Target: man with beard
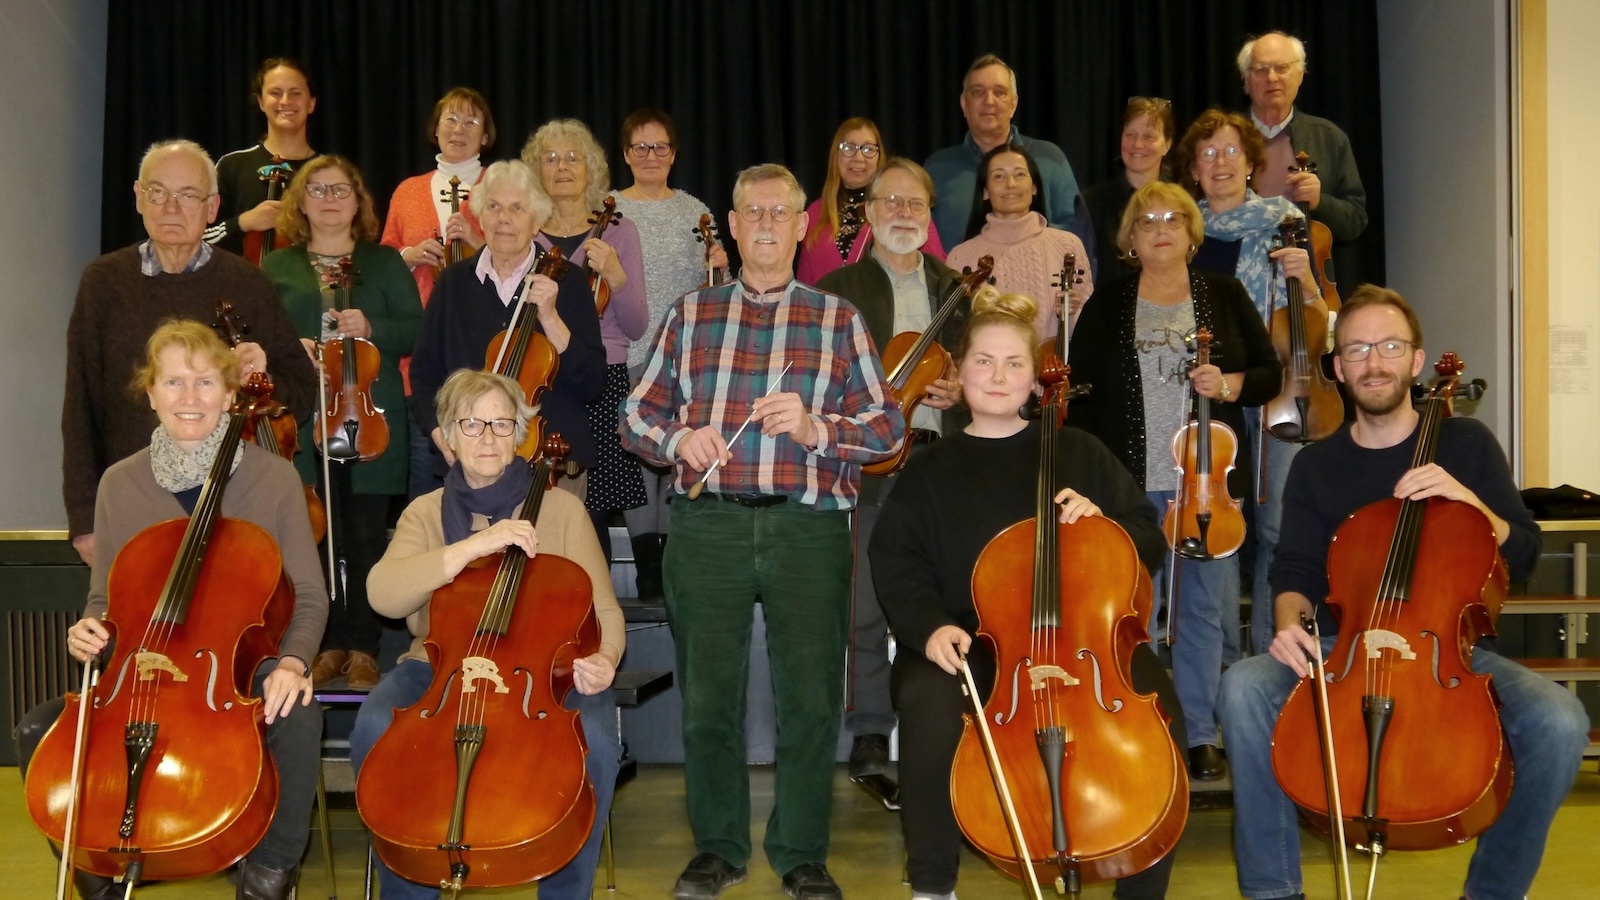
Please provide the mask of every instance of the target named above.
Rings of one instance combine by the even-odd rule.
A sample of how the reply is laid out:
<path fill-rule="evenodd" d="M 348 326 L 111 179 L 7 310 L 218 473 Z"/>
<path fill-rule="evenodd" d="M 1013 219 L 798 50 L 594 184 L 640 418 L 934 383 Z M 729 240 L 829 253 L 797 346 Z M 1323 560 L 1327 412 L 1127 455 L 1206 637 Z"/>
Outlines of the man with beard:
<path fill-rule="evenodd" d="M 675 468 L 670 531 L 663 561 L 663 588 L 676 651 L 676 674 L 682 694 L 687 807 L 698 852 L 673 886 L 678 900 L 715 900 L 726 887 L 747 880 L 751 827 L 744 717 L 755 602 L 762 602 L 777 718 L 775 799 L 764 838 L 765 855 L 790 897 L 819 900 L 843 896 L 826 868 L 833 773 L 839 728 L 851 565 L 849 511 L 857 501 L 860 465 L 888 454 L 903 437 L 904 419 L 892 400 L 863 318 L 849 302 L 796 281 L 792 270 L 798 242 L 807 225 L 804 192 L 786 167 L 761 164 L 739 174 L 727 223 L 744 264 L 737 281 L 685 294 L 669 310 L 639 384 L 621 405 L 624 446 L 651 463 Z"/>
<path fill-rule="evenodd" d="M 1234 782 L 1234 842 L 1240 891 L 1249 898 L 1302 897 L 1299 838 L 1294 807 L 1272 774 L 1271 743 L 1279 712 L 1295 684 L 1308 673 L 1307 655 L 1320 649 L 1300 622 L 1316 616 L 1326 654 L 1338 626 L 1323 600 L 1328 596 L 1327 557 L 1334 534 L 1347 517 L 1367 504 L 1390 497 L 1413 500 L 1442 497 L 1480 509 L 1493 531 L 1513 581 L 1524 579 L 1539 555 L 1539 528 L 1521 500 L 1502 451 L 1485 425 L 1468 418 L 1442 419 L 1435 462 L 1412 469 L 1420 416 L 1409 401 L 1409 386 L 1426 362 L 1419 321 L 1404 299 L 1394 291 L 1363 284 L 1345 304 L 1337 321 L 1335 371 L 1357 404 L 1355 421 L 1327 440 L 1306 447 L 1294 460 L 1285 490 L 1282 535 L 1270 574 L 1275 601 L 1276 633 L 1267 656 L 1255 656 L 1229 667 L 1221 683 L 1219 711 Z M 1588 720 L 1582 705 L 1564 688 L 1497 654 L 1488 638 L 1471 650 L 1472 671 L 1491 675 L 1515 769 L 1510 798 L 1496 822 L 1481 835 L 1468 871 L 1464 895 L 1479 900 L 1524 897 L 1537 872 L 1550 823 L 1572 784 L 1587 742 Z M 1388 790 L 1427 791 L 1427 784 L 1395 784 Z"/>
<path fill-rule="evenodd" d="M 835 270 L 817 282 L 821 289 L 848 299 L 861 313 L 875 345 L 882 350 L 896 333 L 925 331 L 961 277 L 940 261 L 919 251 L 928 235 L 935 193 L 931 177 L 919 164 L 898 156 L 885 161 L 869 187 L 865 213 L 874 238 L 867 258 Z M 888 774 L 889 736 L 896 722 L 889 694 L 888 632 L 886 618 L 876 599 L 868 557 L 859 551 L 869 544 L 881 502 L 894 482 L 893 477 L 864 479 L 855 524 L 856 560 L 852 609 L 851 701 L 844 722 L 854 736 L 849 764 L 849 775 L 892 810 L 898 809 L 898 787 Z M 959 386 L 952 377 L 935 380 L 907 424 L 906 438 L 915 448 L 931 444 L 944 432 L 949 410 L 959 398 Z M 937 337 L 949 348 L 960 335 L 969 302 L 963 297 L 957 313 L 946 320 Z M 885 360 L 885 369 L 892 369 L 898 360 Z"/>

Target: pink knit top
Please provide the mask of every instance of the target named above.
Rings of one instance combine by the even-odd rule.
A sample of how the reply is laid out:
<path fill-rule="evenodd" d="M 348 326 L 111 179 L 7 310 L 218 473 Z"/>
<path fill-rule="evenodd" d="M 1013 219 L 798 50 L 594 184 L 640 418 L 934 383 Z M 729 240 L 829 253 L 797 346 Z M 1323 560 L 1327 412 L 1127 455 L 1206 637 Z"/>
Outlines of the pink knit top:
<path fill-rule="evenodd" d="M 957 272 L 974 267 L 982 256 L 989 255 L 994 258 L 994 283 L 1002 292 L 1027 294 L 1040 304 L 1036 322 L 1041 340 L 1056 335 L 1056 306 L 1059 290 L 1055 285 L 1066 253 L 1074 253 L 1084 281 L 1077 286 L 1086 298 L 1093 291 L 1093 273 L 1089 271 L 1091 264 L 1081 240 L 1070 232 L 1050 227 L 1042 213 L 1030 212 L 1018 219 L 999 219 L 992 213 L 987 216 L 987 223 L 977 236 L 956 246 L 949 253 L 946 263 Z"/>

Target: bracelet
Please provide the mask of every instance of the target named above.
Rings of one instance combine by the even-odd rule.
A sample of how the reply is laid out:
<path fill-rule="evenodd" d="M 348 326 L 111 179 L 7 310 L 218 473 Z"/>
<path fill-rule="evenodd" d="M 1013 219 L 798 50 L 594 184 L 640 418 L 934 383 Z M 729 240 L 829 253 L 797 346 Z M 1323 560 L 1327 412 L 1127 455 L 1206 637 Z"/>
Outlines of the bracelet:
<path fill-rule="evenodd" d="M 1227 402 L 1231 396 L 1231 387 L 1224 374 L 1221 380 L 1221 385 L 1219 393 L 1219 400 L 1222 402 Z"/>

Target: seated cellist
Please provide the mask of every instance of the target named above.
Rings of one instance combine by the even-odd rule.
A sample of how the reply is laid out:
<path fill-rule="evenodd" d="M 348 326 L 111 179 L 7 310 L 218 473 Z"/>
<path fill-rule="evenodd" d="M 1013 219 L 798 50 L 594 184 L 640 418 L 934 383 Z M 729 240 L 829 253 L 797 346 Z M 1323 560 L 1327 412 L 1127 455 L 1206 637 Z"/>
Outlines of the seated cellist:
<path fill-rule="evenodd" d="M 276 812 L 266 835 L 241 864 L 236 897 L 252 900 L 285 900 L 290 896 L 307 842 L 320 762 L 321 709 L 313 703 L 308 664 L 320 643 L 329 603 L 298 477 L 290 463 L 251 444 L 243 444 L 223 500 L 222 515 L 258 524 L 276 543 L 295 593 L 295 608 L 276 657 L 263 664 L 254 674 L 252 695 L 263 699 L 267 744 L 277 768 L 280 786 Z M 95 514 L 96 553 L 84 617 L 68 630 L 68 652 L 81 663 L 107 651 L 109 632 L 100 619 L 106 614 L 108 575 L 124 544 L 148 526 L 192 513 L 227 428 L 229 407 L 240 382 L 240 360 L 208 326 L 192 321 L 168 321 L 149 338 L 145 363 L 136 373 L 133 387 L 145 393 L 159 421 L 147 448 L 110 467 L 100 481 Z M 16 728 L 19 758 L 24 773 L 41 739 L 64 709 L 60 697 L 32 709 Z M 124 892 L 109 879 L 80 871 L 74 875 L 79 894 L 86 900 L 121 898 Z"/>
<path fill-rule="evenodd" d="M 417 498 L 404 510 L 389 548 L 368 576 L 368 600 L 380 615 L 406 619 L 414 639 L 411 647 L 363 703 L 351 735 L 351 760 L 358 773 L 374 745 L 392 722 L 395 709 L 415 704 L 428 689 L 434 674 L 423 643 L 429 635 L 429 605 L 433 592 L 454 580 L 471 562 L 515 545 L 531 556 L 544 552 L 564 557 L 584 568 L 594 589 L 593 601 L 601 632 L 599 652 L 574 660 L 574 689 L 566 699 L 568 709 L 578 709 L 588 750 L 585 763 L 596 797 L 595 822 L 586 844 L 571 862 L 539 883 L 541 898 L 589 898 L 621 754 L 615 728 L 616 706 L 609 690 L 624 649 L 624 621 L 614 594 L 608 567 L 582 501 L 564 491 L 547 492 L 535 523 L 516 518 L 530 485 L 530 469 L 515 453 L 527 434 L 533 414 L 515 380 L 488 372 L 464 369 L 451 374 L 437 393 L 437 415 L 445 444 L 454 458 L 443 487 Z M 439 885 L 421 885 L 401 878 L 378 861 L 380 890 L 385 900 L 438 897 Z M 506 789 L 537 791 L 538 762 L 530 759 L 525 781 Z"/>
<path fill-rule="evenodd" d="M 1410 401 L 1410 386 L 1426 362 L 1420 321 L 1402 296 L 1391 290 L 1364 284 L 1345 303 L 1336 322 L 1335 372 L 1356 405 L 1356 419 L 1327 440 L 1308 446 L 1295 458 L 1284 492 L 1283 530 L 1270 573 L 1276 624 L 1269 655 L 1251 657 L 1229 668 L 1220 685 L 1219 714 L 1233 774 L 1235 851 L 1240 891 L 1249 898 L 1302 897 L 1300 836 L 1294 806 L 1274 776 L 1271 745 L 1279 713 L 1318 647 L 1301 624 L 1303 618 L 1317 618 L 1326 654 L 1333 646 L 1337 625 L 1327 604 L 1329 550 L 1336 531 L 1352 512 L 1388 497 L 1416 500 L 1436 497 L 1467 503 L 1485 513 L 1513 582 L 1525 578 L 1539 555 L 1539 528 L 1521 499 L 1501 448 L 1484 425 L 1464 416 L 1442 419 L 1436 462 L 1411 469 L 1420 416 Z M 1583 707 L 1568 690 L 1497 654 L 1486 641 L 1471 651 L 1471 671 L 1490 674 L 1515 771 L 1509 799 L 1495 823 L 1479 836 L 1462 894 L 1471 900 L 1516 900 L 1526 895 L 1539 867 L 1551 821 L 1571 787 L 1588 740 L 1589 723 Z M 1428 791 L 1427 784 L 1406 783 L 1404 791 Z"/>
<path fill-rule="evenodd" d="M 950 777 L 967 705 L 962 696 L 958 651 L 968 654 L 980 691 L 994 684 L 995 661 L 991 648 L 973 638 L 978 626 L 971 585 L 975 563 L 988 542 L 1008 526 L 1033 517 L 1039 456 L 1038 430 L 1046 424 L 1021 417 L 1037 380 L 1035 304 L 1031 298 L 986 287 L 977 292 L 960 345 L 954 349 L 960 384 L 973 421 L 963 430 L 945 436 L 909 462 L 885 502 L 869 548 L 878 597 L 900 642 L 891 677 L 892 695 L 900 723 L 902 825 L 908 857 L 907 874 L 917 900 L 953 899 L 962 844 L 951 802 Z M 1119 460 L 1095 437 L 1075 428 L 1063 428 L 1056 484 L 1065 486 L 1055 498 L 1063 523 L 1103 514 L 1127 530 L 1147 568 L 1159 568 L 1166 545 L 1152 505 Z M 1133 685 L 1140 692 L 1157 692 L 1170 717 L 1176 746 L 1184 746 L 1182 716 L 1169 678 L 1147 644 L 1139 644 L 1132 661 Z M 1173 858 L 1169 855 L 1147 870 L 1118 882 L 1117 898 L 1164 898 Z"/>

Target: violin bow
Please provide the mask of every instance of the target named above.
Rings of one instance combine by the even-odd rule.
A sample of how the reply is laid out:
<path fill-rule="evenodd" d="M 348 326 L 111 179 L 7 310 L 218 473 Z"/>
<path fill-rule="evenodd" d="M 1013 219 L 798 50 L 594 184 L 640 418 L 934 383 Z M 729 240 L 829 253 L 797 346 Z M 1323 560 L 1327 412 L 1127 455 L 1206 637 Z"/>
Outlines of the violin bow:
<path fill-rule="evenodd" d="M 75 846 L 78 809 L 78 801 L 83 773 L 82 769 L 87 742 L 90 708 L 93 704 L 93 693 L 97 685 L 99 676 L 98 656 L 90 658 L 86 664 L 80 696 L 80 704 L 69 784 L 70 786 L 56 892 L 57 900 L 72 900 L 71 876 L 75 867 L 72 861 Z"/>
<path fill-rule="evenodd" d="M 704 472 L 700 478 L 691 488 L 688 493 L 688 499 L 692 501 L 699 497 L 712 473 L 721 465 L 720 457 Z M 792 365 L 791 359 L 762 396 L 764 398 L 771 395 L 781 383 L 784 376 Z M 754 412 L 753 407 L 750 413 L 733 436 L 727 443 L 731 447 L 738 439 L 753 419 Z"/>
<path fill-rule="evenodd" d="M 982 745 L 1018 857 L 1019 867 L 1022 871 L 1025 896 L 1034 900 L 1043 900 L 1041 890 L 1011 793 L 996 750 L 975 682 L 965 653 L 958 650 L 963 678 L 962 689 L 972 708 L 971 714 L 980 736 Z"/>

